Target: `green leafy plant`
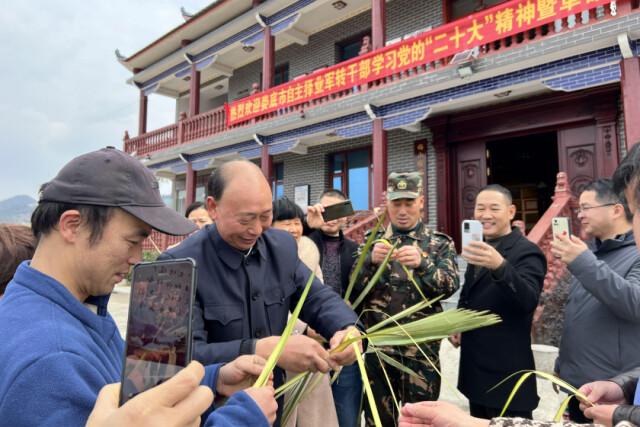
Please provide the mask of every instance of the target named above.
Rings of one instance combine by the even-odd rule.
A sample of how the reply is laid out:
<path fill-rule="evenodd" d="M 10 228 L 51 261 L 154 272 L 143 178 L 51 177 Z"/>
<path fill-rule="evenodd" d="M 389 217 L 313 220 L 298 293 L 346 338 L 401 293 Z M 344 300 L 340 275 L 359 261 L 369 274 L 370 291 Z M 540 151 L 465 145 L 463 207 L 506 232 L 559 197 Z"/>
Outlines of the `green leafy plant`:
<path fill-rule="evenodd" d="M 297 320 L 312 283 L 315 277 L 315 273 L 312 272 L 307 282 L 299 300 L 293 312 L 290 317 L 286 326 L 275 348 L 267 360 L 264 368 L 254 385 L 254 387 L 261 387 L 265 386 L 282 353 L 287 342 L 293 331 L 295 323 Z"/>
<path fill-rule="evenodd" d="M 379 218 L 376 224 L 370 233 L 361 251 L 355 266 L 351 274 L 349 283 L 344 297 L 344 301 L 348 303 L 356 281 L 360 271 L 361 270 L 366 258 L 372 247 L 377 233 L 379 229 L 384 222 L 386 214 L 385 211 Z"/>
<path fill-rule="evenodd" d="M 500 416 L 503 416 L 510 404 L 524 382 L 533 375 L 543 378 L 568 391 L 569 396 L 564 400 L 556 413 L 554 420 L 555 422 L 561 421 L 564 412 L 569 403 L 572 398 L 578 398 L 590 406 L 594 406 L 594 403 L 589 400 L 586 395 L 565 381 L 555 375 L 545 372 L 534 370 L 523 370 L 510 375 L 487 391 L 491 391 L 498 387 L 513 377 L 520 375 L 520 377 L 514 386 L 501 412 Z"/>

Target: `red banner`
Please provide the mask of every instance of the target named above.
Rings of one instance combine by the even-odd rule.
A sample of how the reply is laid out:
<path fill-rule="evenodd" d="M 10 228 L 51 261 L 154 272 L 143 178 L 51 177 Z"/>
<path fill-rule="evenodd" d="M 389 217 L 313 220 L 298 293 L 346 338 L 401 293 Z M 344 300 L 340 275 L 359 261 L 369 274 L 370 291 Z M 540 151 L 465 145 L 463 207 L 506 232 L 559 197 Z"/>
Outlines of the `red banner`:
<path fill-rule="evenodd" d="M 318 71 L 286 83 L 225 105 L 227 125 L 233 125 L 255 117 L 322 97 L 379 79 L 501 39 L 602 5 L 608 4 L 612 0 L 513 0 L 465 17 L 461 19 L 369 53 Z"/>

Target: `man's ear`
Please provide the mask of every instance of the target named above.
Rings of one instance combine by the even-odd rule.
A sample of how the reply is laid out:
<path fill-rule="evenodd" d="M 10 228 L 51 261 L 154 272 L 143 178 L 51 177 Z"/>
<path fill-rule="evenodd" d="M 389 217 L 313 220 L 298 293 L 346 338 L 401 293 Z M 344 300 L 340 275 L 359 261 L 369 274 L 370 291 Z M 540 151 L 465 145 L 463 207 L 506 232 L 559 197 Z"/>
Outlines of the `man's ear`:
<path fill-rule="evenodd" d="M 510 220 L 513 220 L 515 216 L 516 212 L 516 206 L 513 204 L 511 204 L 508 208 L 509 216 Z"/>
<path fill-rule="evenodd" d="M 78 210 L 68 210 L 63 213 L 60 218 L 58 222 L 58 231 L 64 240 L 69 243 L 77 242 L 83 223 L 82 218 Z"/>
<path fill-rule="evenodd" d="M 622 204 L 616 204 L 613 206 L 614 210 L 614 215 L 616 218 L 619 217 L 624 217 L 626 220 L 626 215 L 624 207 Z"/>
<path fill-rule="evenodd" d="M 217 210 L 218 206 L 215 200 L 212 196 L 208 196 L 206 199 L 206 209 L 209 215 L 212 219 L 215 222 L 217 218 Z"/>

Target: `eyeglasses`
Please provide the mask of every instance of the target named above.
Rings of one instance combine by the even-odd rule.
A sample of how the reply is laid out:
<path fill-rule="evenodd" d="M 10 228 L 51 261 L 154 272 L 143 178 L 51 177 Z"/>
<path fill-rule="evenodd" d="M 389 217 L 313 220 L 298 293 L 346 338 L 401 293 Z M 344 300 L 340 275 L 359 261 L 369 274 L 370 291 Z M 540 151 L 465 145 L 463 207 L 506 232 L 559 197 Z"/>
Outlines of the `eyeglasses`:
<path fill-rule="evenodd" d="M 592 209 L 604 207 L 613 206 L 617 205 L 619 203 L 606 203 L 608 204 L 604 204 L 595 206 L 582 206 L 576 209 L 575 212 L 577 213 L 586 212 Z"/>

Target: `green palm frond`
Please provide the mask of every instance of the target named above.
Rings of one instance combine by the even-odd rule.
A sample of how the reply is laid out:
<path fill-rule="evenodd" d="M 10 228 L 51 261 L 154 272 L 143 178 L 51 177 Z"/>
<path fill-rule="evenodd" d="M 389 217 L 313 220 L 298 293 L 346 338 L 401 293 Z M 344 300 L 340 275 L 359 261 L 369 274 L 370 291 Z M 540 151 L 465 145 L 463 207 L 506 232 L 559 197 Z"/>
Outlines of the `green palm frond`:
<path fill-rule="evenodd" d="M 526 380 L 533 375 L 543 378 L 562 388 L 566 389 L 569 393 L 569 397 L 564 401 L 556 414 L 556 420 L 559 420 L 563 413 L 571 398 L 576 397 L 591 406 L 595 405 L 587 398 L 586 395 L 557 376 L 549 373 L 535 370 L 524 370 L 513 373 L 488 390 L 488 393 L 512 378 L 521 375 L 509 395 L 500 415 L 501 416 L 505 413 L 519 389 Z"/>
<path fill-rule="evenodd" d="M 312 272 L 307 282 L 300 298 L 274 350 L 269 357 L 263 369 L 254 386 L 255 387 L 262 387 L 266 385 L 270 375 L 273 370 L 274 369 L 285 346 L 294 329 L 294 325 L 297 320 L 312 283 L 315 277 L 315 273 Z"/>
<path fill-rule="evenodd" d="M 356 265 L 351 274 L 349 283 L 344 297 L 344 301 L 348 303 L 352 292 L 361 269 L 365 261 L 366 257 L 370 251 L 374 241 L 377 233 L 379 229 L 384 222 L 386 214 L 386 210 L 379 218 L 376 224 L 370 233 L 369 237 L 368 237 L 356 263 Z"/>

